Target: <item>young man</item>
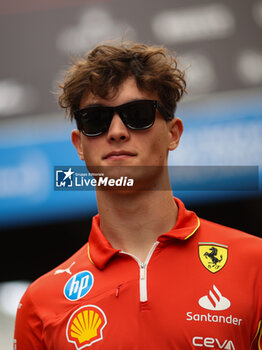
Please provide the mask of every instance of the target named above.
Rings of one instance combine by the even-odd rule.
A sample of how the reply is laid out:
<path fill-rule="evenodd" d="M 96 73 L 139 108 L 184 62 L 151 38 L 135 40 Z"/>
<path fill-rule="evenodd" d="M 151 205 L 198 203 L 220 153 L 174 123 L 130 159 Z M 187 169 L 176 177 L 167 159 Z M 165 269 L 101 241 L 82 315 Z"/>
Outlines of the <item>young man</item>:
<path fill-rule="evenodd" d="M 80 157 L 92 172 L 105 172 L 109 177 L 118 178 L 125 170 L 135 181 L 134 189 L 97 190 L 98 215 L 94 217 L 88 243 L 63 264 L 34 282 L 27 290 L 20 303 L 17 314 L 14 345 L 17 350 L 78 350 L 87 348 L 98 349 L 146 349 L 155 350 L 219 349 L 236 350 L 261 349 L 262 289 L 262 243 L 260 239 L 236 230 L 221 226 L 198 218 L 195 213 L 187 210 L 179 199 L 173 198 L 168 179 L 167 164 L 168 153 L 178 146 L 183 129 L 182 121 L 174 116 L 175 106 L 185 91 L 184 73 L 178 69 L 176 59 L 171 57 L 165 49 L 143 45 L 124 43 L 120 45 L 100 45 L 71 67 L 62 86 L 63 91 L 59 103 L 76 119 L 78 128 L 72 132 L 72 141 Z"/>

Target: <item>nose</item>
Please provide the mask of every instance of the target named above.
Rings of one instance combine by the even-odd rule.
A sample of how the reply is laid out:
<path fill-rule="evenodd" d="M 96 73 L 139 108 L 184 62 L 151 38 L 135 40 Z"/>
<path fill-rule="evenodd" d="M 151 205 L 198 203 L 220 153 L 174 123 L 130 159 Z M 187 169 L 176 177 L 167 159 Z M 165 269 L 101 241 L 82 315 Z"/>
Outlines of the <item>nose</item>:
<path fill-rule="evenodd" d="M 108 130 L 107 137 L 108 141 L 112 142 L 113 141 L 118 141 L 116 142 L 123 141 L 127 141 L 129 138 L 129 131 L 128 129 L 122 121 L 120 117 L 117 113 L 115 113 L 111 122 L 110 126 Z"/>

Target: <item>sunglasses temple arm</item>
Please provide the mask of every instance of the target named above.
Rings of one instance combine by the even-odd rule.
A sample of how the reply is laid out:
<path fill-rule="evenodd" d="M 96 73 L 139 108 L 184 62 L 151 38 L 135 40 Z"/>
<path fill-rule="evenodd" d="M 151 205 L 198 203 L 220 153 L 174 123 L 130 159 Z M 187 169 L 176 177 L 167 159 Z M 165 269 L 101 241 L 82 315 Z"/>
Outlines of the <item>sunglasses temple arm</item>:
<path fill-rule="evenodd" d="M 157 103 L 157 107 L 161 114 L 168 120 L 172 120 L 174 117 L 174 113 L 173 115 L 168 112 L 160 103 Z"/>

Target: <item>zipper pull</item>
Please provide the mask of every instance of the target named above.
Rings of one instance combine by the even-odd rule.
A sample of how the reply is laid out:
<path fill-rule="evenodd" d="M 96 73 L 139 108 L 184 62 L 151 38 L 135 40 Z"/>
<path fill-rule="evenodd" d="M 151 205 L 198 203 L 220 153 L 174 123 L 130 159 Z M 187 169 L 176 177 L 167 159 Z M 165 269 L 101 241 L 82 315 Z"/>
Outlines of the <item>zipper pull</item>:
<path fill-rule="evenodd" d="M 145 263 L 141 263 L 140 268 L 140 279 L 143 280 L 145 279 L 145 270 L 146 264 Z"/>
<path fill-rule="evenodd" d="M 121 284 L 117 286 L 116 291 L 116 296 L 118 299 L 119 295 L 119 291 L 121 286 Z"/>

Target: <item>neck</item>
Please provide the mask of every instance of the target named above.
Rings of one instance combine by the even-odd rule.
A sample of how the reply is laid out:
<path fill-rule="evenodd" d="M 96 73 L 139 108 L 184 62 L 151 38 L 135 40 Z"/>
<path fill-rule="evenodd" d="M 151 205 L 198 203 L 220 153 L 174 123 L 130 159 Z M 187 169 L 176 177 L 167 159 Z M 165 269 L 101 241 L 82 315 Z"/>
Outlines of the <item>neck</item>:
<path fill-rule="evenodd" d="M 173 198 L 172 191 L 138 191 L 126 194 L 120 192 L 102 191 L 97 191 L 97 201 L 100 220 L 100 226 L 101 230 L 113 247 L 134 255 L 142 261 L 144 261 L 149 251 L 153 244 L 161 234 L 170 231 L 175 224 L 177 216 L 178 210 Z"/>

